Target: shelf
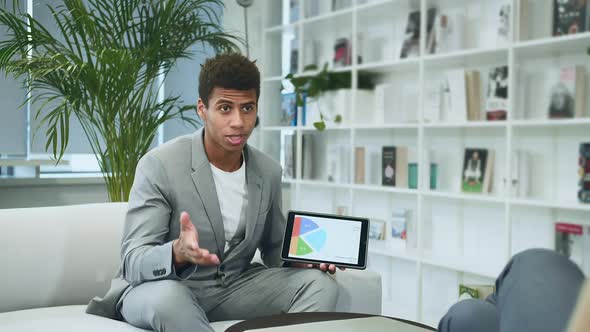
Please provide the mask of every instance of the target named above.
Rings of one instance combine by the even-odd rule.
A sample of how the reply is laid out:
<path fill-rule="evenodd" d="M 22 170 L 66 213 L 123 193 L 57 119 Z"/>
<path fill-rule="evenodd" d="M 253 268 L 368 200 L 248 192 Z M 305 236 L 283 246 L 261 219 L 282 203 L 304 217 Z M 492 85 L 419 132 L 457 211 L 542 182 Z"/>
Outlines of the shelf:
<path fill-rule="evenodd" d="M 351 187 L 349 188 L 356 190 L 369 191 L 384 192 L 404 194 L 411 195 L 415 195 L 419 192 L 415 189 L 403 188 L 390 187 L 386 186 L 374 185 L 368 185 L 354 184 L 349 186 Z"/>
<path fill-rule="evenodd" d="M 520 42 L 513 45 L 517 56 L 529 58 L 540 58 L 550 56 L 556 56 L 578 54 L 586 54 L 586 50 L 590 45 L 590 32 L 586 32 L 582 33 L 558 37 L 551 37 L 535 40 Z"/>
<path fill-rule="evenodd" d="M 377 62 L 371 62 L 357 65 L 355 68 L 360 71 L 372 72 L 376 73 L 396 71 L 405 71 L 414 69 L 414 70 L 418 71 L 418 67 L 420 62 L 419 58 L 407 58 L 405 59 L 386 60 Z"/>
<path fill-rule="evenodd" d="M 283 25 L 278 25 L 273 27 L 267 28 L 263 31 L 266 33 L 272 33 L 281 32 L 281 31 L 290 29 L 295 28 L 296 24 L 297 25 L 297 22 L 292 23 Z"/>
<path fill-rule="evenodd" d="M 590 204 L 584 204 L 576 202 L 562 202 L 551 200 L 522 199 L 513 199 L 509 202 L 514 206 L 533 207 L 549 208 L 556 209 L 563 209 L 581 211 L 590 211 Z"/>
<path fill-rule="evenodd" d="M 483 128 L 502 128 L 506 127 L 506 121 L 465 121 L 467 122 L 455 123 L 443 123 L 445 122 L 438 123 L 427 123 L 423 124 L 424 128 Z"/>
<path fill-rule="evenodd" d="M 69 161 L 65 160 L 60 160 L 59 163 L 54 160 L 46 159 L 0 159 L 0 167 L 5 167 L 9 166 L 14 167 L 31 167 L 44 166 L 69 165 Z"/>
<path fill-rule="evenodd" d="M 573 119 L 549 119 L 527 120 L 515 120 L 511 122 L 514 127 L 545 127 L 578 126 L 583 126 L 590 125 L 590 118 L 577 118 Z"/>
<path fill-rule="evenodd" d="M 392 124 L 380 124 L 382 125 L 374 124 L 368 124 L 354 125 L 353 124 L 352 129 L 357 130 L 368 130 L 391 129 L 418 129 L 419 125 L 416 123 L 394 123 Z"/>
<path fill-rule="evenodd" d="M 465 262 L 463 258 L 459 257 L 428 257 L 430 258 L 423 257 L 421 260 L 422 263 L 428 265 L 457 271 L 481 276 L 493 279 L 496 279 L 501 271 L 502 270 L 497 271 L 497 272 L 488 266 L 483 265 L 479 266 Z"/>
<path fill-rule="evenodd" d="M 335 11 L 332 11 L 326 14 L 323 14 L 303 19 L 301 22 L 303 24 L 310 24 L 319 22 L 335 18 L 349 14 L 353 14 L 352 13 L 355 9 L 354 7 L 350 7 L 348 8 L 347 8 Z"/>
<path fill-rule="evenodd" d="M 316 180 L 297 180 L 296 183 L 303 185 L 315 186 L 329 188 L 349 189 L 351 185 L 347 184 L 341 184 L 332 182 Z"/>
<path fill-rule="evenodd" d="M 295 130 L 299 127 L 291 126 L 265 126 L 260 129 L 263 131 L 274 131 L 291 130 Z"/>
<path fill-rule="evenodd" d="M 356 6 L 357 11 L 358 13 L 362 13 L 363 11 L 371 9 L 385 5 L 391 4 L 394 2 L 391 0 L 382 0 L 380 1 L 375 1 L 359 5 Z"/>
<path fill-rule="evenodd" d="M 482 65 L 489 66 L 507 64 L 508 62 L 508 47 L 501 47 L 503 48 L 485 49 L 475 49 L 456 51 L 439 54 L 427 55 L 423 57 L 425 66 L 431 68 L 467 67 Z"/>
<path fill-rule="evenodd" d="M 490 194 L 485 194 L 471 193 L 473 194 L 461 193 L 440 192 L 432 191 L 426 191 L 421 193 L 426 197 L 441 198 L 460 200 L 475 201 L 479 202 L 500 203 L 504 203 L 505 199 L 501 197 L 489 195 Z"/>
<path fill-rule="evenodd" d="M 263 79 L 263 82 L 275 82 L 280 81 L 284 79 L 284 76 L 270 76 L 272 77 L 267 77 Z"/>
<path fill-rule="evenodd" d="M 370 240 L 368 247 L 368 253 L 371 254 L 405 260 L 415 262 L 420 262 L 421 260 L 419 256 L 415 254 L 409 253 L 405 250 L 397 248 L 393 248 L 393 246 L 389 245 L 386 240 Z"/>

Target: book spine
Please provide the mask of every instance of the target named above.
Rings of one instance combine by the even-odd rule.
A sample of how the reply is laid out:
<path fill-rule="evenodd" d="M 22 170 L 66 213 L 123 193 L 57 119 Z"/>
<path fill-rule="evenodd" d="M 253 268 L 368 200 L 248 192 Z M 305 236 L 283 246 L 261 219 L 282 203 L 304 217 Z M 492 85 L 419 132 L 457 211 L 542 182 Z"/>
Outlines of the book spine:
<path fill-rule="evenodd" d="M 387 186 L 395 186 L 395 182 L 396 178 L 395 175 L 396 169 L 395 171 L 396 163 L 395 159 L 396 157 L 396 148 L 392 146 L 384 146 L 382 149 L 382 185 Z"/>

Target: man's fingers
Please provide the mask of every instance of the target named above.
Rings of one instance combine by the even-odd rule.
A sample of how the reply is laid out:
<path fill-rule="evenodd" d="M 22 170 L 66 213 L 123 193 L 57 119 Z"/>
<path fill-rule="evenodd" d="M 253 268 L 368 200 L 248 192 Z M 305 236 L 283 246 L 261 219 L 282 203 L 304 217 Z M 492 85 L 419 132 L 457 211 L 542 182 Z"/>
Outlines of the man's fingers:
<path fill-rule="evenodd" d="M 181 214 L 180 218 L 181 232 L 190 232 L 194 227 L 191 220 L 189 215 L 187 212 L 183 211 Z"/>
<path fill-rule="evenodd" d="M 327 264 L 323 263 L 322 262 L 319 266 L 319 269 L 324 272 L 326 272 L 328 268 Z"/>
<path fill-rule="evenodd" d="M 328 268 L 329 273 L 334 274 L 336 272 L 336 268 L 334 264 L 330 264 Z"/>

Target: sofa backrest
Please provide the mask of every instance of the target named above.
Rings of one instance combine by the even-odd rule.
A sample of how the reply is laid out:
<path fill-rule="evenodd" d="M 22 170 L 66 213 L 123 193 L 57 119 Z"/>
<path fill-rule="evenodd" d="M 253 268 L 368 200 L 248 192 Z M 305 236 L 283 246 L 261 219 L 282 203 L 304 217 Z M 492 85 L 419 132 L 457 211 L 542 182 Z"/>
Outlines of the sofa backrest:
<path fill-rule="evenodd" d="M 87 304 L 92 297 L 105 294 L 119 265 L 119 251 L 127 203 L 102 203 L 82 205 L 18 209 L 0 209 L 0 312 L 51 306 L 81 304 Z"/>

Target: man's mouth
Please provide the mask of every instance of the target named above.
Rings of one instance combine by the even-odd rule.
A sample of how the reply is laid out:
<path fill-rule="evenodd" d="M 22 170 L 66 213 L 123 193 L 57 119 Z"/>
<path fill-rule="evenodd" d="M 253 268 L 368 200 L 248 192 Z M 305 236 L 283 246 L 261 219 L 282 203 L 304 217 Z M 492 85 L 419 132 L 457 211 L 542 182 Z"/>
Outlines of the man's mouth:
<path fill-rule="evenodd" d="M 246 137 L 245 135 L 227 135 L 226 137 L 228 141 L 231 145 L 240 145 L 245 141 Z"/>

